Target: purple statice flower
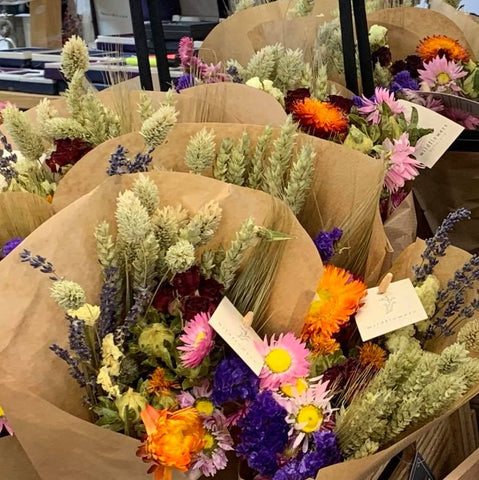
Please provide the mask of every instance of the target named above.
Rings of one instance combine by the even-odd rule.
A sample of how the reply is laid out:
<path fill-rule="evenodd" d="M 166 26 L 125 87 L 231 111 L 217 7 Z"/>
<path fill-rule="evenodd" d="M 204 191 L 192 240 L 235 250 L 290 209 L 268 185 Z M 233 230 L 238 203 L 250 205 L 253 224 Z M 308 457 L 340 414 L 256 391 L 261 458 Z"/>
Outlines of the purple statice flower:
<path fill-rule="evenodd" d="M 151 154 L 153 149 L 148 150 L 146 154 L 139 153 L 135 155 L 133 161 L 129 160 L 126 155 L 129 151 L 122 146 L 120 144 L 115 151 L 111 155 L 109 161 L 109 166 L 106 172 L 109 176 L 128 174 L 144 172 L 147 172 L 152 160 Z"/>
<path fill-rule="evenodd" d="M 419 90 L 419 84 L 416 79 L 412 78 L 410 73 L 407 69 L 403 71 L 398 73 L 394 76 L 390 86 L 390 90 L 394 92 L 401 91 L 406 89 L 411 90 Z"/>
<path fill-rule="evenodd" d="M 69 346 L 70 350 L 75 351 L 81 360 L 89 361 L 91 358 L 91 353 L 90 349 L 87 344 L 85 333 L 85 321 L 67 315 L 67 319 L 69 323 Z"/>
<path fill-rule="evenodd" d="M 25 249 L 20 253 L 21 262 L 28 262 L 32 267 L 36 269 L 40 269 L 41 273 L 49 274 L 51 280 L 56 281 L 60 279 L 57 275 L 54 269 L 52 264 L 46 260 L 46 258 L 39 255 L 32 256 L 32 254 L 29 250 Z"/>
<path fill-rule="evenodd" d="M 222 360 L 218 365 L 215 372 L 213 380 L 213 391 L 212 398 L 214 403 L 218 406 L 227 402 L 235 402 L 242 403 L 248 400 L 254 400 L 259 390 L 259 379 L 245 363 L 237 355 L 233 355 Z"/>
<path fill-rule="evenodd" d="M 313 241 L 320 255 L 323 262 L 326 263 L 330 261 L 334 255 L 335 251 L 334 247 L 336 242 L 340 240 L 343 234 L 343 230 L 335 227 L 330 231 L 320 231 L 318 235 L 313 239 Z"/>
<path fill-rule="evenodd" d="M 226 468 L 228 461 L 226 455 L 226 451 L 230 451 L 234 450 L 233 444 L 233 440 L 226 426 L 224 415 L 217 411 L 214 415 L 203 419 L 203 423 L 206 433 L 206 444 L 202 451 L 197 455 L 191 469 L 200 471 L 202 475 L 207 477 L 214 476 L 217 472 Z"/>
<path fill-rule="evenodd" d="M 412 266 L 415 277 L 417 283 L 424 281 L 427 276 L 433 273 L 435 267 L 439 262 L 438 257 L 444 256 L 447 248 L 451 243 L 448 234 L 459 221 L 470 218 L 471 212 L 464 208 L 460 208 L 457 210 L 449 213 L 438 228 L 434 236 L 425 241 L 426 247 L 424 251 L 421 255 L 422 260 L 421 265 Z"/>
<path fill-rule="evenodd" d="M 81 371 L 79 367 L 79 363 L 77 359 L 73 358 L 69 352 L 65 349 L 55 344 L 49 347 L 57 356 L 66 362 L 69 366 L 69 372 L 72 377 L 76 380 L 80 387 L 85 387 L 86 383 L 86 377 Z"/>
<path fill-rule="evenodd" d="M 115 328 L 117 315 L 120 310 L 117 299 L 119 293 L 118 289 L 119 271 L 117 267 L 111 266 L 104 269 L 104 280 L 100 295 L 100 315 L 98 321 L 98 334 L 101 340 L 108 334 L 113 332 Z"/>
<path fill-rule="evenodd" d="M 301 457 L 294 458 L 275 473 L 273 480 L 305 480 L 309 478 L 315 478 L 318 472 L 321 468 L 341 462 L 342 458 L 338 444 L 336 434 L 327 431 L 313 433 L 314 443 L 314 450 L 307 453 Z"/>
<path fill-rule="evenodd" d="M 20 237 L 16 237 L 9 240 L 3 245 L 1 253 L 1 257 L 4 258 L 14 250 L 23 240 L 24 239 Z"/>
<path fill-rule="evenodd" d="M 241 430 L 240 437 L 240 442 L 237 448 L 238 455 L 246 458 L 249 467 L 257 471 L 263 475 L 273 475 L 278 468 L 278 456 L 283 452 L 287 445 L 289 427 L 286 421 L 287 411 L 275 401 L 272 391 L 264 391 L 258 395 L 252 403 L 246 416 L 238 424 Z"/>
<path fill-rule="evenodd" d="M 17 161 L 17 157 L 15 153 L 13 153 L 11 144 L 9 144 L 5 136 L 0 134 L 0 141 L 3 145 L 3 151 L 0 157 L 0 174 L 4 177 L 7 182 L 9 182 L 13 179 L 18 177 L 18 173 L 14 166 Z"/>
<path fill-rule="evenodd" d="M 178 78 L 176 84 L 176 91 L 179 92 L 184 89 L 186 89 L 195 86 L 195 79 L 194 75 L 189 74 L 185 73 Z"/>

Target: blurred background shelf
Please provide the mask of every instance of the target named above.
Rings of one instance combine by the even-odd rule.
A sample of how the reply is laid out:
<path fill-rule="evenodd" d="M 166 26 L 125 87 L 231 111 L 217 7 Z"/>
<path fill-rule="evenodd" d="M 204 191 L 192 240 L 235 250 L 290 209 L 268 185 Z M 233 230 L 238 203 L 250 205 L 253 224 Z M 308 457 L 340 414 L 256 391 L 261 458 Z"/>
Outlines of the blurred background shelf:
<path fill-rule="evenodd" d="M 38 94 L 26 93 L 11 91 L 0 90 L 0 100 L 4 102 L 8 101 L 14 104 L 18 107 L 22 109 L 28 109 L 34 107 L 39 104 L 40 101 L 45 98 L 56 99 L 61 98 L 56 95 L 48 95 Z"/>

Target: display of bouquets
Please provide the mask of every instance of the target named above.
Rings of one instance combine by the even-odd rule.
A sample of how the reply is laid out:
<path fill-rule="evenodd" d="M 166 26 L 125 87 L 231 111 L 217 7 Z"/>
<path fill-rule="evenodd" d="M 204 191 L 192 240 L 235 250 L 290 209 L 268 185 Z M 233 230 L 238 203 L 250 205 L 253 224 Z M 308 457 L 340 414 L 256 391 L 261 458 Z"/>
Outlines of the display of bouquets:
<path fill-rule="evenodd" d="M 216 159 L 227 159 L 233 152 L 228 153 L 225 149 L 231 142 L 231 149 L 235 145 L 235 162 L 226 169 L 227 181 L 251 187 L 254 177 L 249 170 L 255 160 L 262 184 L 264 175 L 270 170 L 271 180 L 276 175 L 280 199 L 283 195 L 290 166 L 294 166 L 291 173 L 296 170 L 294 184 L 301 188 L 291 191 L 291 198 L 309 189 L 299 180 L 308 178 L 311 173 L 309 166 L 308 143 L 313 146 L 315 175 L 299 219 L 313 239 L 322 231 L 331 231 L 336 227 L 343 230 L 344 234 L 336 250 L 337 254 L 333 263 L 365 275 L 368 283 L 373 285 L 390 265 L 390 251 L 378 213 L 379 196 L 384 173 L 382 164 L 360 152 L 352 151 L 343 146 L 312 137 L 296 131 L 289 122 L 282 129 L 248 125 L 212 124 L 176 124 L 168 136 L 168 140 L 153 151 L 150 169 L 163 168 L 186 172 L 191 170 L 185 163 L 186 151 L 196 161 L 193 146 L 205 148 L 201 161 L 206 162 L 201 175 L 216 176 L 210 162 L 216 163 Z M 53 204 L 57 211 L 93 189 L 106 177 L 112 155 L 120 145 L 133 154 L 142 150 L 144 141 L 140 134 L 129 134 L 100 145 L 70 170 L 61 183 Z M 275 170 L 268 168 L 269 160 L 275 149 Z M 249 154 L 244 156 L 238 148 L 242 144 Z M 248 165 L 242 174 L 242 161 Z M 262 151 L 269 144 L 269 150 Z M 298 156 L 303 149 L 303 157 Z M 232 170 L 236 164 L 237 172 Z M 188 148 L 190 142 L 194 144 Z"/>
<path fill-rule="evenodd" d="M 89 411 L 82 403 L 82 392 L 68 374 L 68 367 L 48 349 L 53 343 L 64 348 L 69 344 L 68 323 L 49 295 L 50 276 L 19 262 L 15 253 L 0 262 L 2 295 L 0 301 L 0 310 L 7 321 L 2 322 L 0 343 L 1 373 L 0 403 L 5 410 L 21 444 L 42 476 L 73 475 L 83 479 L 90 470 L 98 478 L 106 478 L 112 474 L 124 479 L 146 474 L 144 466 L 129 454 L 138 447 L 138 441 L 101 428 L 87 421 Z M 322 270 L 319 256 L 311 241 L 289 210 L 279 203 L 273 208 L 273 199 L 265 193 L 225 184 L 205 177 L 172 172 L 151 172 L 146 175 L 158 185 L 160 204 L 174 211 L 181 205 L 192 216 L 211 201 L 218 201 L 223 213 L 217 234 L 208 249 L 217 249 L 221 243 L 226 249 L 225 256 L 245 218 L 254 217 L 256 225 L 269 225 L 270 219 L 279 218 L 278 230 L 286 231 L 292 238 L 283 242 L 263 242 L 259 244 L 262 266 L 249 254 L 244 264 L 246 275 L 253 270 L 256 275 L 248 287 L 246 281 L 250 276 L 240 276 L 239 283 L 235 288 L 252 288 L 255 292 L 250 296 L 231 299 L 240 311 L 257 310 L 254 302 L 266 304 L 265 317 L 271 319 L 266 325 L 267 329 L 299 332 L 301 325 L 295 319 L 303 318 L 314 295 L 315 286 Z M 124 175 L 110 178 L 92 192 L 61 211 L 37 229 L 24 243 L 22 247 L 41 255 L 55 267 L 57 274 L 84 287 L 86 302 L 94 306 L 98 301 L 104 279 L 97 258 L 94 228 L 104 220 L 113 225 L 118 194 L 133 186 L 138 176 Z M 265 287 L 271 287 L 267 298 L 258 298 Z M 52 455 L 62 455 L 62 462 L 50 462 Z M 23 391 L 20 402 L 14 390 L 20 385 Z M 85 457 L 95 459 L 85 465 Z M 112 228 L 111 236 L 118 235 Z"/>

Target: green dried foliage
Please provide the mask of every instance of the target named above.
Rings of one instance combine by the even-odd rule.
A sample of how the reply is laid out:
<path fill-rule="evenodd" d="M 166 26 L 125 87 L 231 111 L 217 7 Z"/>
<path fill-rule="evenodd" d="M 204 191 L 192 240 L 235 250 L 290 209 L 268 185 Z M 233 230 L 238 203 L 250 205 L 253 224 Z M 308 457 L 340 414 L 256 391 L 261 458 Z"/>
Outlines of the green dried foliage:
<path fill-rule="evenodd" d="M 191 173 L 200 174 L 208 167 L 212 166 L 215 155 L 216 146 L 214 132 L 204 128 L 193 136 L 190 140 L 187 146 L 185 156 L 185 162 Z"/>

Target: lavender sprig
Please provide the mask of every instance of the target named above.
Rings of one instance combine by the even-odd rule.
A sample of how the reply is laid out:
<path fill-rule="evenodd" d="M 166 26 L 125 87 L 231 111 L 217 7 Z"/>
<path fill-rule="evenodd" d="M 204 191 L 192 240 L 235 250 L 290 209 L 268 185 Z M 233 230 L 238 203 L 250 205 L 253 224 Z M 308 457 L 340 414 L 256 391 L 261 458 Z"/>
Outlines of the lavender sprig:
<path fill-rule="evenodd" d="M 67 350 L 55 344 L 49 347 L 57 356 L 66 362 L 69 366 L 69 373 L 77 382 L 81 388 L 86 387 L 86 380 L 85 376 L 80 369 L 78 360 L 73 358 Z"/>
<path fill-rule="evenodd" d="M 25 249 L 20 253 L 21 262 L 28 262 L 32 267 L 36 269 L 40 269 L 41 273 L 49 274 L 51 280 L 56 281 L 60 280 L 60 277 L 56 273 L 52 264 L 46 260 L 46 258 L 39 255 L 32 256 L 32 254 L 29 250 Z"/>
<path fill-rule="evenodd" d="M 146 172 L 152 160 L 151 152 L 152 154 L 153 149 L 149 149 L 146 154 L 139 153 L 135 155 L 134 160 L 130 161 L 127 157 L 128 150 L 123 147 L 124 146 L 119 145 L 116 150 L 116 151 L 111 154 L 109 162 L 109 166 L 106 173 L 110 176 Z"/>
<path fill-rule="evenodd" d="M 92 354 L 88 346 L 85 334 L 85 321 L 67 315 L 67 319 L 69 322 L 69 346 L 70 350 L 75 351 L 80 359 L 86 361 L 90 361 L 92 357 Z"/>
<path fill-rule="evenodd" d="M 13 153 L 11 145 L 8 143 L 7 139 L 4 135 L 0 135 L 0 140 L 3 145 L 4 149 L 0 158 L 0 174 L 4 176 L 7 182 L 9 182 L 13 179 L 18 177 L 18 173 L 12 164 L 16 164 L 17 160 L 17 155 Z M 5 155 L 6 152 L 9 155 Z"/>
<path fill-rule="evenodd" d="M 119 268 L 110 266 L 105 269 L 104 274 L 105 277 L 100 296 L 100 315 L 98 321 L 98 332 L 100 339 L 113 332 L 115 328 L 118 311 L 117 297 L 119 293 L 118 290 Z"/>
<path fill-rule="evenodd" d="M 444 256 L 447 248 L 451 243 L 449 239 L 448 234 L 459 221 L 470 218 L 471 212 L 464 208 L 459 208 L 459 209 L 448 214 L 439 227 L 433 237 L 426 240 L 426 248 L 421 256 L 422 260 L 421 265 L 412 267 L 417 283 L 424 281 L 427 276 L 433 274 L 434 268 L 439 262 L 438 257 Z"/>
<path fill-rule="evenodd" d="M 134 326 L 138 322 L 138 318 L 143 312 L 145 308 L 149 303 L 152 297 L 152 295 L 150 291 L 146 289 L 141 289 L 135 294 L 133 306 L 129 311 L 124 320 L 122 325 L 118 326 L 114 334 L 115 340 L 115 344 L 121 346 L 127 341 L 130 335 L 130 328 Z"/>

